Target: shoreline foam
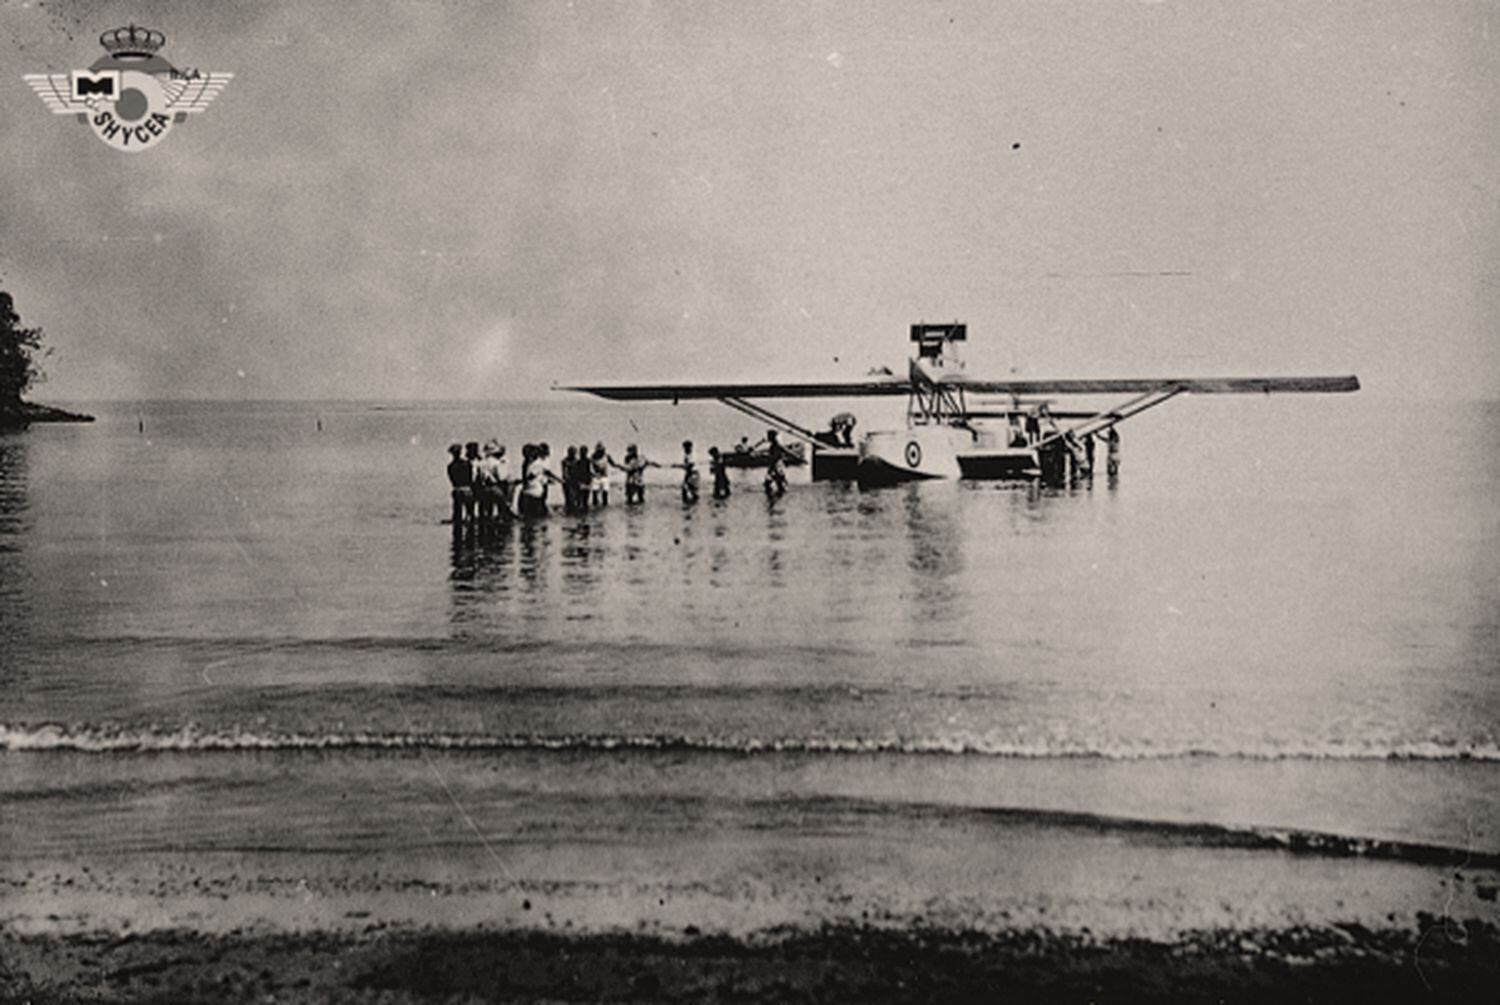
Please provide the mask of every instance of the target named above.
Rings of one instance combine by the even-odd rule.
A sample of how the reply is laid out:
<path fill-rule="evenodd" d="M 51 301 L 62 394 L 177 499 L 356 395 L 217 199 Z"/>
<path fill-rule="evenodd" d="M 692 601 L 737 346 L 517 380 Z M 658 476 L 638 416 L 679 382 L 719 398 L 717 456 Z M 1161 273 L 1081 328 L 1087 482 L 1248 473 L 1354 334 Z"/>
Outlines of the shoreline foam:
<path fill-rule="evenodd" d="M 1016 743 L 984 738 L 922 738 L 895 736 L 762 737 L 661 734 L 397 732 L 366 730 L 307 733 L 179 725 L 167 727 L 102 724 L 0 723 L 0 752 L 152 753 L 326 750 L 375 751 L 427 750 L 450 751 L 649 751 L 742 754 L 903 754 L 917 756 L 974 756 L 1007 759 L 1040 759 L 1146 761 L 1189 759 L 1232 759 L 1262 761 L 1384 761 L 1500 763 L 1500 746 L 1422 741 L 1369 745 L 1337 744 L 1307 745 L 1269 744 L 1259 749 L 1214 749 L 1203 746 L 1100 747 L 1080 744 Z"/>

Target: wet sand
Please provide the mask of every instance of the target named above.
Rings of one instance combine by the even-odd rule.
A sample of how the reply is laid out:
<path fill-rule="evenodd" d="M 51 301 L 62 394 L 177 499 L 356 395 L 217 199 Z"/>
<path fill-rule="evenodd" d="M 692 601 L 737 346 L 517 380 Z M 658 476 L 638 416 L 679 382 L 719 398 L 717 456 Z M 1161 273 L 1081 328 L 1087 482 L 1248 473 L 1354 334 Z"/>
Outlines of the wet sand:
<path fill-rule="evenodd" d="M 1045 823 L 881 815 L 879 827 L 831 816 L 808 820 L 803 830 L 650 837 L 608 846 L 558 837 L 541 846 L 454 847 L 441 857 L 257 852 L 92 856 L 90 865 L 35 859 L 0 870 L 0 1001 L 184 1001 L 371 1002 L 589 1000 L 879 1001 L 976 999 L 1005 994 L 1027 1000 L 1495 1000 L 1500 991 L 1498 865 L 1396 860 L 1307 848 L 1247 849 L 1168 831 Z"/>
<path fill-rule="evenodd" d="M 1199 931 L 1171 941 L 1107 938 L 1042 929 L 989 933 L 948 929 L 843 927 L 739 939 L 726 936 L 571 935 L 528 931 L 436 931 L 244 936 L 165 932 L 142 936 L 0 937 L 2 1000 L 18 1002 L 171 1002 L 682 1001 L 931 1001 L 950 1000 L 1141 1001 L 1493 1001 L 1500 986 L 1500 932 L 1492 925 L 1425 919 L 1417 931 L 1354 927 Z"/>

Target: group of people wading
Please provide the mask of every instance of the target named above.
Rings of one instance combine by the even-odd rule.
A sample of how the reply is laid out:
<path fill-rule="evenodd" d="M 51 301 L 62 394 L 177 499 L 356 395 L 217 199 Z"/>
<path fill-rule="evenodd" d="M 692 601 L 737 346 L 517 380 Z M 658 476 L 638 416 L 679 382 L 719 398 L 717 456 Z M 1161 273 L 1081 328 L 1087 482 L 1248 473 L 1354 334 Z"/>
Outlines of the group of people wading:
<path fill-rule="evenodd" d="M 700 498 L 700 474 L 692 440 L 682 442 L 682 460 L 664 465 L 643 457 L 634 443 L 626 447 L 623 459 L 617 462 L 601 441 L 590 450 L 586 445 L 568 446 L 560 464 L 554 465 L 549 444 L 524 444 L 519 472 L 514 471 L 505 446 L 492 439 L 481 446 L 478 441 L 450 445 L 447 472 L 451 487 L 453 527 L 457 530 L 511 518 L 544 516 L 550 511 L 550 487 L 559 485 L 565 513 L 582 513 L 609 505 L 611 468 L 624 472 L 626 504 L 644 503 L 646 469 L 669 467 L 682 470 L 681 499 L 689 505 Z M 787 489 L 786 461 L 794 456 L 779 442 L 777 432 L 771 429 L 763 442 L 768 463 L 763 487 L 769 496 L 781 496 Z M 728 498 L 732 491 L 725 459 L 716 447 L 709 448 L 708 465 L 714 499 Z"/>

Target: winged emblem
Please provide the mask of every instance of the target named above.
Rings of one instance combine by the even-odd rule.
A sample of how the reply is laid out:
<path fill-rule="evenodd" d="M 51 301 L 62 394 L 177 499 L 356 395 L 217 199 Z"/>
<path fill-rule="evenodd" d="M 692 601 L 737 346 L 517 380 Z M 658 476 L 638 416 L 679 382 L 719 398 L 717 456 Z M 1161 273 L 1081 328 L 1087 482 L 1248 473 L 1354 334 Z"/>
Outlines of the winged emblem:
<path fill-rule="evenodd" d="M 23 74 L 23 78 L 53 114 L 73 116 L 90 127 L 98 137 L 118 149 L 135 152 L 155 146 L 174 124 L 185 122 L 188 115 L 204 112 L 235 74 L 224 72 L 181 72 L 156 53 L 166 40 L 161 32 L 132 26 L 103 33 L 99 39 L 107 54 L 88 69 L 62 73 Z"/>
<path fill-rule="evenodd" d="M 72 96 L 72 80 L 70 74 L 24 74 L 23 78 L 53 113 L 63 115 L 73 114 L 86 115 L 92 108 L 96 98 L 77 99 Z"/>
<path fill-rule="evenodd" d="M 203 113 L 233 77 L 234 73 L 222 72 L 211 72 L 192 79 L 169 79 L 164 85 L 168 100 L 167 108 L 169 112 L 181 114 Z"/>
<path fill-rule="evenodd" d="M 188 79 L 180 78 L 166 80 L 162 85 L 166 98 L 166 110 L 171 113 L 186 114 L 200 113 L 206 109 L 235 75 L 229 72 L 212 72 Z M 105 99 L 98 95 L 77 98 L 73 96 L 73 79 L 70 73 L 26 74 L 22 77 L 55 115 L 86 115 Z"/>

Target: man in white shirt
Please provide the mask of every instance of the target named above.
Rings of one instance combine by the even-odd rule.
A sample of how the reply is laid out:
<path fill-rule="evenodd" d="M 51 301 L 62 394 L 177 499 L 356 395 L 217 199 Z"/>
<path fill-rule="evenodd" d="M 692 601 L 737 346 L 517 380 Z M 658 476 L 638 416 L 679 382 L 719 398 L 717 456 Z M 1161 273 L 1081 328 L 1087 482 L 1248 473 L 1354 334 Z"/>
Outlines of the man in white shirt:
<path fill-rule="evenodd" d="M 503 449 L 493 438 L 484 445 L 481 458 L 475 466 L 475 485 L 478 502 L 479 520 L 487 524 L 498 516 L 503 507 L 504 496 L 502 489 L 500 467 L 500 459 Z"/>

